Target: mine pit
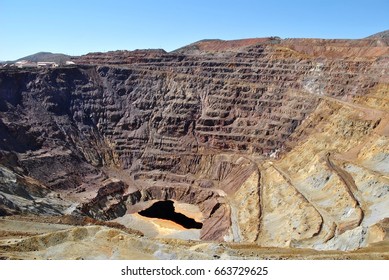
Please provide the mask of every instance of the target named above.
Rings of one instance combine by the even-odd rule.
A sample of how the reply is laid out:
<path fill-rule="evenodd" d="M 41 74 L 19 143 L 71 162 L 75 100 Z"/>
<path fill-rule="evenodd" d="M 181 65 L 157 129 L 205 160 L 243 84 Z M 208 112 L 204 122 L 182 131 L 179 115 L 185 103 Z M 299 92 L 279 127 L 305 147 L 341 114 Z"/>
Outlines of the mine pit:
<path fill-rule="evenodd" d="M 160 50 L 117 51 L 72 57 L 75 64 L 71 67 L 20 69 L 16 67 L 0 67 L 0 259 L 52 258 L 57 259 L 100 258 L 115 259 L 211 259 L 306 258 L 389 259 L 389 193 L 388 189 L 389 155 L 389 61 L 389 30 L 385 36 L 348 40 L 295 39 L 264 38 L 232 41 L 214 40 L 201 41 L 171 52 Z"/>
<path fill-rule="evenodd" d="M 158 201 L 156 202 L 148 208 L 142 211 L 138 212 L 139 215 L 149 218 L 156 218 L 160 219 L 169 220 L 177 224 L 178 224 L 187 229 L 201 229 L 203 224 L 181 213 L 178 213 L 175 211 L 174 202 L 170 200 L 164 201 Z"/>

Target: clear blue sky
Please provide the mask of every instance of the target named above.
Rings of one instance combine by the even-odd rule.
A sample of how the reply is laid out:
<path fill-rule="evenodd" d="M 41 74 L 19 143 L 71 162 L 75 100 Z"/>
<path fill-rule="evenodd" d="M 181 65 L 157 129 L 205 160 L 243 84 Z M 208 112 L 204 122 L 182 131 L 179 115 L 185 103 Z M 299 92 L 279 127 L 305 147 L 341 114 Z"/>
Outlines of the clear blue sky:
<path fill-rule="evenodd" d="M 0 60 L 11 60 L 41 51 L 59 52 L 74 55 L 79 55 L 94 51 L 105 51 L 123 49 L 131 50 L 139 48 L 161 48 L 170 51 L 198 40 L 211 38 L 232 39 L 273 36 L 287 37 L 344 38 L 359 38 L 389 29 L 389 0 L 327 0 L 293 0 L 287 1 L 233 0 L 100 0 L 0 0 Z"/>

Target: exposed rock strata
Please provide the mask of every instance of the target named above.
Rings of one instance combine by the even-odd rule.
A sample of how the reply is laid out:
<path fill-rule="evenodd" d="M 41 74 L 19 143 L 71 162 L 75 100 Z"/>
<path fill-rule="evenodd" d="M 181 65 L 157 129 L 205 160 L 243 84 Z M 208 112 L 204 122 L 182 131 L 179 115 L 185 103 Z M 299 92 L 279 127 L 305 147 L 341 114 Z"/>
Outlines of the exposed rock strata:
<path fill-rule="evenodd" d="M 389 215 L 389 137 L 388 93 L 389 73 L 389 46 L 383 39 L 345 40 L 282 39 L 273 38 L 230 41 L 210 40 L 198 42 L 168 54 L 162 50 L 128 51 L 89 54 L 75 59 L 79 66 L 66 68 L 29 70 L 0 70 L 0 214 L 29 213 L 59 215 L 64 214 L 85 215 L 104 220 L 110 220 L 144 210 L 155 200 L 168 200 L 197 205 L 203 216 L 200 239 L 256 243 L 265 246 L 350 250 L 384 239 L 385 235 L 375 234 L 377 224 Z M 39 207 L 34 206 L 40 198 L 42 202 Z"/>

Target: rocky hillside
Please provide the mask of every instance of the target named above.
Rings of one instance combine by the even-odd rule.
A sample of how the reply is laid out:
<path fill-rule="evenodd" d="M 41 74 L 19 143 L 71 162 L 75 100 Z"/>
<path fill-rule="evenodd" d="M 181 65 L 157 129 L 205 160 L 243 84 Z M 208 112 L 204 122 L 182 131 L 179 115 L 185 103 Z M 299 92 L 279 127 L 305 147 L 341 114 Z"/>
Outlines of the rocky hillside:
<path fill-rule="evenodd" d="M 87 216 L 102 221 L 114 221 L 134 230 L 140 230 L 147 238 L 165 237 L 246 243 L 261 247 L 311 248 L 319 250 L 354 250 L 378 242 L 386 242 L 386 220 L 389 216 L 389 45 L 376 37 L 360 40 L 282 39 L 274 37 L 231 41 L 204 40 L 169 53 L 162 50 L 146 50 L 93 53 L 73 59 L 78 65 L 66 68 L 23 70 L 0 70 L 0 216 L 19 214 Z M 152 206 L 156 201 L 174 201 L 176 212 L 201 224 L 201 229 L 182 227 L 173 217 L 170 221 L 142 216 L 139 212 Z"/>
<path fill-rule="evenodd" d="M 386 30 L 375 34 L 368 37 L 366 38 L 371 39 L 378 39 L 385 40 L 387 43 L 389 40 L 389 30 Z"/>
<path fill-rule="evenodd" d="M 54 62 L 61 65 L 64 65 L 66 61 L 70 59 L 70 56 L 68 55 L 58 53 L 44 52 L 40 52 L 33 54 L 19 59 L 14 62 L 19 61 L 25 60 L 33 62 Z"/>

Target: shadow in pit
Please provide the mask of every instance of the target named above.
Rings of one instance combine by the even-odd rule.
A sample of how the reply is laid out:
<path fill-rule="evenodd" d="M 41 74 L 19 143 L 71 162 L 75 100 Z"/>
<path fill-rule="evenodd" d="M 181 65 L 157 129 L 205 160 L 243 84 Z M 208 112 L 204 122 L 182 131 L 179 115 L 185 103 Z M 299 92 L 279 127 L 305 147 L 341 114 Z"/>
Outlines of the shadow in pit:
<path fill-rule="evenodd" d="M 195 221 L 195 220 L 184 215 L 180 213 L 175 213 L 174 202 L 172 201 L 169 200 L 165 201 L 160 201 L 156 202 L 150 207 L 142 211 L 138 212 L 140 215 L 151 218 L 158 218 L 172 221 L 188 229 L 201 229 L 203 224 Z"/>

